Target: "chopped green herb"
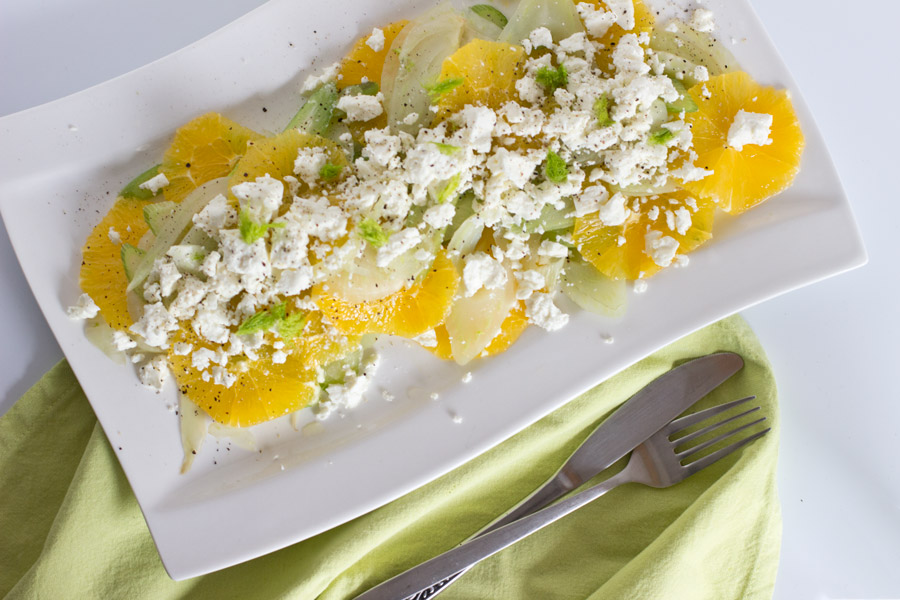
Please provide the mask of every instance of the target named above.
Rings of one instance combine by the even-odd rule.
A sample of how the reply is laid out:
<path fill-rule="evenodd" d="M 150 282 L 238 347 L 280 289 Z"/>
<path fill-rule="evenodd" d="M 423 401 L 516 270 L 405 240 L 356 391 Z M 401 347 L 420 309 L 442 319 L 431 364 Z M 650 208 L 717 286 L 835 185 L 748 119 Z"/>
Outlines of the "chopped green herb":
<path fill-rule="evenodd" d="M 459 186 L 461 177 L 459 173 L 458 173 L 451 178 L 438 195 L 437 199 L 438 203 L 443 203 L 449 199 Z"/>
<path fill-rule="evenodd" d="M 371 218 L 367 218 L 359 223 L 358 227 L 361 238 L 368 242 L 374 247 L 378 248 L 388 241 L 389 236 L 375 220 Z"/>
<path fill-rule="evenodd" d="M 160 165 L 155 165 L 136 177 L 131 181 L 120 191 L 119 196 L 126 198 L 132 198 L 146 200 L 153 198 L 154 194 L 150 190 L 141 188 L 139 186 L 158 174 Z"/>
<path fill-rule="evenodd" d="M 536 81 L 544 87 L 548 93 L 552 93 L 555 89 L 566 86 L 568 82 L 568 75 L 567 70 L 564 64 L 559 64 L 556 69 L 548 67 L 541 67 L 536 74 Z"/>
<path fill-rule="evenodd" d="M 343 170 L 344 166 L 331 163 L 325 163 L 319 171 L 319 176 L 323 179 L 327 181 L 333 180 L 339 176 Z"/>
<path fill-rule="evenodd" d="M 256 223 L 245 210 L 240 212 L 239 219 L 239 230 L 242 238 L 245 243 L 249 244 L 253 243 L 259 239 L 264 237 L 269 229 L 280 228 L 285 227 L 285 223 Z"/>
<path fill-rule="evenodd" d="M 283 318 L 278 325 L 278 332 L 281 337 L 286 340 L 290 340 L 299 336 L 305 327 L 308 315 L 304 312 L 297 312 Z"/>
<path fill-rule="evenodd" d="M 593 107 L 594 114 L 598 122 L 598 126 L 605 127 L 613 124 L 614 122 L 609 115 L 608 98 L 605 93 L 595 100 Z"/>
<path fill-rule="evenodd" d="M 487 20 L 502 29 L 508 24 L 508 18 L 503 13 L 493 6 L 485 4 L 480 4 L 469 7 L 475 14 Z"/>
<path fill-rule="evenodd" d="M 555 183 L 561 183 L 566 181 L 568 177 L 568 169 L 566 163 L 556 152 L 549 150 L 547 155 L 544 172 L 548 180 Z"/>
<path fill-rule="evenodd" d="M 236 332 L 239 335 L 246 335 L 270 329 L 284 319 L 286 307 L 284 302 L 258 312 L 247 319 L 240 325 Z"/>
<path fill-rule="evenodd" d="M 661 128 L 656 131 L 650 134 L 648 141 L 650 144 L 657 145 L 663 145 L 674 137 L 674 133 L 670 130 L 665 128 Z"/>
<path fill-rule="evenodd" d="M 442 80 L 431 85 L 422 86 L 431 97 L 433 103 L 441 98 L 440 97 L 458 87 L 464 83 L 464 79 L 460 77 L 455 77 Z"/>
<path fill-rule="evenodd" d="M 679 99 L 674 102 L 666 104 L 667 112 L 671 114 L 690 113 L 695 112 L 700 109 L 687 91 L 686 87 L 683 82 L 670 76 L 673 86 L 680 96 Z"/>
<path fill-rule="evenodd" d="M 436 146 L 441 153 L 447 155 L 451 155 L 455 153 L 461 149 L 460 147 L 449 144 L 437 142 L 429 142 Z"/>

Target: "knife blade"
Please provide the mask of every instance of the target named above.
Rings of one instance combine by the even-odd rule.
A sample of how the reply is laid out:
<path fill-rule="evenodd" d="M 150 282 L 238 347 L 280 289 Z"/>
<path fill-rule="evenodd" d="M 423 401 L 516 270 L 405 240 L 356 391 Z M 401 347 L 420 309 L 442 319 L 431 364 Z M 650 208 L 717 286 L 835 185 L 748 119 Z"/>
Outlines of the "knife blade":
<path fill-rule="evenodd" d="M 474 539 L 546 506 L 594 477 L 624 456 L 737 372 L 743 367 L 743 359 L 735 353 L 719 352 L 694 359 L 673 368 L 646 385 L 618 408 L 593 431 L 557 472 L 546 483 L 511 510 L 468 539 Z M 418 600 L 431 599 L 446 588 L 465 571 L 460 572 L 405 597 L 404 600 Z M 379 589 L 390 580 L 357 596 L 356 600 L 398 600 L 394 597 L 379 593 Z"/>

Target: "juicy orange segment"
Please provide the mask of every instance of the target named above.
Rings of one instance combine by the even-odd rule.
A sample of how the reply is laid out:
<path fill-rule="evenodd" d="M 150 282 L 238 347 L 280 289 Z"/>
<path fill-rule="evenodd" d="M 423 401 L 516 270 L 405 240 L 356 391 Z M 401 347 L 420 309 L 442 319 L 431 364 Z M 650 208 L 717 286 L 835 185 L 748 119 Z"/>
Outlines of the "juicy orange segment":
<path fill-rule="evenodd" d="M 362 82 L 363 78 L 381 84 L 383 65 L 394 40 L 400 32 L 410 21 L 400 20 L 381 28 L 385 37 L 383 49 L 376 52 L 366 43 L 372 34 L 367 34 L 358 39 L 350 51 L 341 62 L 337 83 L 339 89 L 358 84 Z"/>
<path fill-rule="evenodd" d="M 82 249 L 82 263 L 80 273 L 80 285 L 83 291 L 91 296 L 100 309 L 100 313 L 110 326 L 118 330 L 125 329 L 133 323 L 128 311 L 126 289 L 128 284 L 121 257 L 121 245 L 110 240 L 110 228 L 114 229 L 123 242 L 136 246 L 149 228 L 143 218 L 143 207 L 148 203 L 142 200 L 118 198 L 112 208 L 91 233 Z"/>
<path fill-rule="evenodd" d="M 646 234 L 653 229 L 678 241 L 678 254 L 685 254 L 695 249 L 711 238 L 715 206 L 710 200 L 694 199 L 696 210 L 689 206 L 690 193 L 683 191 L 671 193 L 648 197 L 645 204 L 640 204 L 640 214 L 632 212 L 622 226 L 604 226 L 600 221 L 597 213 L 576 219 L 573 240 L 582 257 L 611 279 L 627 279 L 632 280 L 651 276 L 662 268 L 646 251 Z M 668 224 L 676 222 L 676 210 L 683 207 L 690 212 L 691 224 L 683 235 Z M 620 237 L 624 237 L 624 243 L 620 245 Z M 678 204 L 672 204 L 669 200 L 676 200 Z M 656 213 L 656 219 L 650 219 Z M 666 214 L 671 210 L 672 216 Z"/>
<path fill-rule="evenodd" d="M 324 323 L 320 312 L 309 312 L 303 334 L 294 340 L 293 345 L 300 354 L 304 363 L 309 366 L 322 366 L 344 356 L 357 347 L 360 341 L 360 335 L 334 335 Z"/>
<path fill-rule="evenodd" d="M 604 45 L 597 54 L 595 59 L 598 66 L 608 74 L 612 74 L 613 65 L 612 55 L 620 38 L 627 33 L 632 33 L 639 35 L 644 32 L 650 33 L 654 27 L 655 21 L 652 13 L 642 0 L 633 0 L 634 7 L 635 25 L 634 29 L 626 32 L 619 24 L 613 24 L 601 38 L 590 38 Z M 600 10 L 606 11 L 610 10 L 603 0 L 583 0 Z"/>
<path fill-rule="evenodd" d="M 347 165 L 347 159 L 338 146 L 329 140 L 314 135 L 303 133 L 295 129 L 290 129 L 278 135 L 250 142 L 244 155 L 228 182 L 229 187 L 248 181 L 252 181 L 267 174 L 274 178 L 281 180 L 286 176 L 293 175 L 295 161 L 301 148 L 324 147 L 328 153 L 330 163 L 343 166 Z"/>
<path fill-rule="evenodd" d="M 344 334 L 382 333 L 412 338 L 442 324 L 450 310 L 459 282 L 459 274 L 445 253 L 440 252 L 427 275 L 419 282 L 379 300 L 352 304 L 326 293 L 321 286 L 316 287 L 313 292 L 322 311 L 337 329 Z"/>
<path fill-rule="evenodd" d="M 699 107 L 698 111 L 686 115 L 685 120 L 692 129 L 694 149 L 698 155 L 695 164 L 714 173 L 698 181 L 683 183 L 684 187 L 696 195 L 714 200 L 724 210 L 733 214 L 739 214 L 789 187 L 799 170 L 804 144 L 804 138 L 788 92 L 758 85 L 747 73 L 736 71 L 713 77 L 707 82 L 691 88 L 689 92 Z M 740 152 L 727 145 L 728 133 L 736 114 L 742 109 L 747 112 L 769 114 L 773 116 L 769 145 L 745 144 Z M 703 94 L 704 85 L 710 94 Z"/>
<path fill-rule="evenodd" d="M 191 121 L 177 130 L 173 142 L 167 150 L 159 170 L 169 181 L 169 185 L 163 189 L 166 200 L 179 202 L 190 192 L 205 182 L 228 175 L 246 150 L 248 141 L 261 138 L 261 135 L 230 120 L 217 113 L 207 113 Z"/>
<path fill-rule="evenodd" d="M 245 427 L 261 423 L 290 413 L 309 405 L 316 397 L 316 367 L 305 363 L 303 355 L 298 352 L 291 352 L 283 364 L 274 364 L 271 359 L 272 347 L 267 345 L 259 349 L 259 359 L 251 361 L 245 357 L 241 360 L 230 359 L 226 369 L 238 378 L 230 387 L 215 384 L 209 375 L 214 365 L 202 372 L 193 367 L 191 354 L 180 356 L 171 351 L 168 357 L 170 365 L 182 393 L 208 413 L 213 420 L 228 426 Z M 194 352 L 204 347 L 216 352 L 219 347 L 200 338 L 189 327 L 184 327 L 173 335 L 173 341 L 192 344 Z M 204 371 L 210 381 L 204 381 Z"/>
<path fill-rule="evenodd" d="M 438 82 L 461 79 L 463 83 L 441 95 L 437 103 L 438 108 L 437 119 L 442 120 L 469 104 L 481 104 L 495 109 L 515 97 L 515 83 L 520 77 L 526 56 L 523 48 L 517 45 L 476 39 L 463 46 L 444 60 Z"/>
<path fill-rule="evenodd" d="M 514 343 L 528 326 L 528 320 L 525 314 L 524 302 L 520 301 L 503 321 L 500 332 L 482 352 L 481 357 L 487 357 L 502 353 Z M 442 359 L 449 360 L 453 358 L 449 334 L 444 325 L 439 325 L 435 330 L 437 345 L 426 349 Z"/>

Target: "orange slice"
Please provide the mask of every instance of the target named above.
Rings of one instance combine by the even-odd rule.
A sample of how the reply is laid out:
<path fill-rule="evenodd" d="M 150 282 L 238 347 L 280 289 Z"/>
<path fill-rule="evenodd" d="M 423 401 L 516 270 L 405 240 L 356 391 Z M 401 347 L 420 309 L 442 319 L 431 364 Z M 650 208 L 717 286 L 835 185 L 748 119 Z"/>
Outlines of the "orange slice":
<path fill-rule="evenodd" d="M 366 43 L 372 34 L 365 35 L 358 39 L 350 51 L 341 62 L 337 81 L 338 89 L 361 83 L 363 79 L 381 84 L 383 65 L 394 40 L 400 32 L 409 22 L 405 20 L 400 20 L 381 28 L 385 37 L 383 49 L 379 51 L 375 51 Z"/>
<path fill-rule="evenodd" d="M 514 343 L 528 326 L 528 321 L 525 315 L 524 302 L 520 301 L 503 321 L 500 332 L 482 352 L 481 357 L 487 357 L 502 353 Z M 447 360 L 452 359 L 452 351 L 448 332 L 444 326 L 440 324 L 435 330 L 438 346 L 426 348 L 440 358 Z"/>
<path fill-rule="evenodd" d="M 328 295 L 321 285 L 314 288 L 313 293 L 317 298 L 317 304 L 325 315 L 338 330 L 345 334 L 383 333 L 411 338 L 435 328 L 443 322 L 450 310 L 459 282 L 459 274 L 445 253 L 441 252 L 435 260 L 430 270 L 421 281 L 382 299 L 354 304 L 349 303 L 335 296 Z"/>
<path fill-rule="evenodd" d="M 194 189 L 207 181 L 228 175 L 246 150 L 248 142 L 262 136 L 216 113 L 209 113 L 194 119 L 177 130 L 173 141 L 164 156 L 160 169 L 169 181 L 169 185 L 162 189 L 167 200 L 178 202 Z"/>
<path fill-rule="evenodd" d="M 633 33 L 638 35 L 651 32 L 655 24 L 655 20 L 652 13 L 642 0 L 633 0 L 634 7 L 635 25 L 634 29 L 626 32 L 619 24 L 613 24 L 602 37 L 592 39 L 604 45 L 595 58 L 598 66 L 607 74 L 612 74 L 613 68 L 612 55 L 620 38 L 627 33 Z M 603 0 L 583 0 L 593 5 L 599 10 L 608 11 L 610 10 Z"/>
<path fill-rule="evenodd" d="M 316 311 L 308 313 L 306 325 L 303 334 L 293 341 L 293 345 L 300 354 L 305 364 L 309 366 L 323 366 L 346 355 L 358 346 L 360 339 L 358 335 L 344 335 L 337 332 L 323 322 L 322 313 Z"/>
<path fill-rule="evenodd" d="M 758 85 L 747 73 L 736 71 L 713 77 L 708 82 L 692 87 L 689 92 L 699 107 L 698 111 L 686 115 L 685 120 L 692 129 L 694 150 L 698 155 L 695 165 L 713 171 L 712 175 L 695 182 L 684 183 L 684 187 L 699 196 L 712 199 L 724 210 L 733 214 L 739 214 L 789 187 L 799 170 L 804 144 L 804 138 L 788 92 Z M 772 143 L 768 145 L 744 145 L 741 152 L 727 145 L 728 132 L 739 110 L 773 115 L 770 137 Z M 704 88 L 710 93 L 704 95 Z"/>
<path fill-rule="evenodd" d="M 237 378 L 229 388 L 204 379 L 203 373 L 193 367 L 191 354 L 180 356 L 171 351 L 168 357 L 170 365 L 182 393 L 208 413 L 216 422 L 235 427 L 247 427 L 289 414 L 307 406 L 317 397 L 316 368 L 305 362 L 301 352 L 291 352 L 283 364 L 274 364 L 271 359 L 273 349 L 267 345 L 258 350 L 259 359 L 252 361 L 243 356 L 243 361 L 231 357 L 226 369 Z M 203 347 L 215 351 L 220 347 L 200 338 L 187 326 L 174 334 L 173 341 L 192 344 L 194 352 Z M 210 373 L 214 365 L 204 372 Z"/>
<path fill-rule="evenodd" d="M 715 206 L 710 200 L 695 199 L 697 210 L 689 208 L 687 202 L 691 196 L 686 190 L 648 197 L 645 204 L 640 205 L 640 214 L 632 212 L 622 226 L 604 226 L 600 221 L 597 213 L 576 219 L 573 240 L 582 257 L 611 279 L 636 279 L 649 277 L 661 269 L 646 251 L 646 234 L 651 230 L 659 231 L 665 236 L 670 236 L 679 242 L 678 253 L 685 254 L 695 249 L 711 238 Z M 690 211 L 691 227 L 682 235 L 668 227 L 666 210 L 674 211 L 682 206 Z M 656 219 L 650 219 L 654 208 L 659 211 Z M 671 204 L 670 200 L 678 200 L 678 205 Z M 620 237 L 624 237 L 624 244 L 619 245 Z M 626 205 L 631 208 L 630 200 Z"/>
<path fill-rule="evenodd" d="M 228 182 L 229 187 L 248 181 L 252 181 L 267 174 L 279 180 L 294 173 L 294 163 L 301 148 L 323 147 L 327 150 L 329 162 L 342 166 L 347 166 L 347 160 L 344 154 L 334 142 L 315 135 L 303 133 L 295 129 L 290 129 L 278 135 L 250 142 L 246 152 Z"/>
<path fill-rule="evenodd" d="M 476 39 L 463 46 L 444 60 L 438 82 L 462 79 L 461 84 L 440 96 L 437 103 L 438 109 L 437 120 L 442 120 L 469 104 L 477 104 L 496 109 L 506 102 L 515 98 L 515 83 L 521 76 L 526 54 L 521 46 L 498 42 Z"/>
<path fill-rule="evenodd" d="M 80 273 L 80 285 L 83 291 L 91 296 L 100 309 L 100 313 L 108 324 L 115 329 L 125 329 L 133 323 L 128 311 L 126 289 L 128 284 L 121 257 L 121 245 L 112 241 L 109 235 L 111 227 L 120 235 L 122 242 L 136 246 L 148 229 L 143 217 L 143 209 L 147 202 L 135 199 L 118 198 L 108 213 L 94 229 L 88 237 L 82 249 L 82 263 Z"/>

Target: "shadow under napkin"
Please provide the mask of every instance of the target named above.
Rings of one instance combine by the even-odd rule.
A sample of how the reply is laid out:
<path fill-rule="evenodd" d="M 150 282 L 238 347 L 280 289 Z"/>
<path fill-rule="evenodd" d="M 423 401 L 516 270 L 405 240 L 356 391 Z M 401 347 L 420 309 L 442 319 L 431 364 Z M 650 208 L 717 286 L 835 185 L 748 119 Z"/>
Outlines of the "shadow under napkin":
<path fill-rule="evenodd" d="M 756 394 L 774 431 L 732 457 L 669 489 L 657 490 L 633 484 L 620 488 L 482 563 L 442 595 L 441 599 L 671 599 L 712 600 L 771 598 L 778 561 L 781 525 L 775 486 L 778 428 L 775 385 L 767 359 L 751 330 L 740 317 L 730 317 L 674 343 L 600 385 L 475 460 L 388 505 L 334 529 L 264 557 L 213 574 L 175 583 L 164 572 L 141 514 L 114 455 L 66 364 L 56 366 L 0 420 L 0 533 L 0 593 L 9 598 L 282 598 L 343 600 L 456 544 L 523 498 L 552 474 L 600 419 L 644 385 L 682 360 L 724 349 L 742 354 L 746 367 L 707 398 L 701 406 Z"/>

